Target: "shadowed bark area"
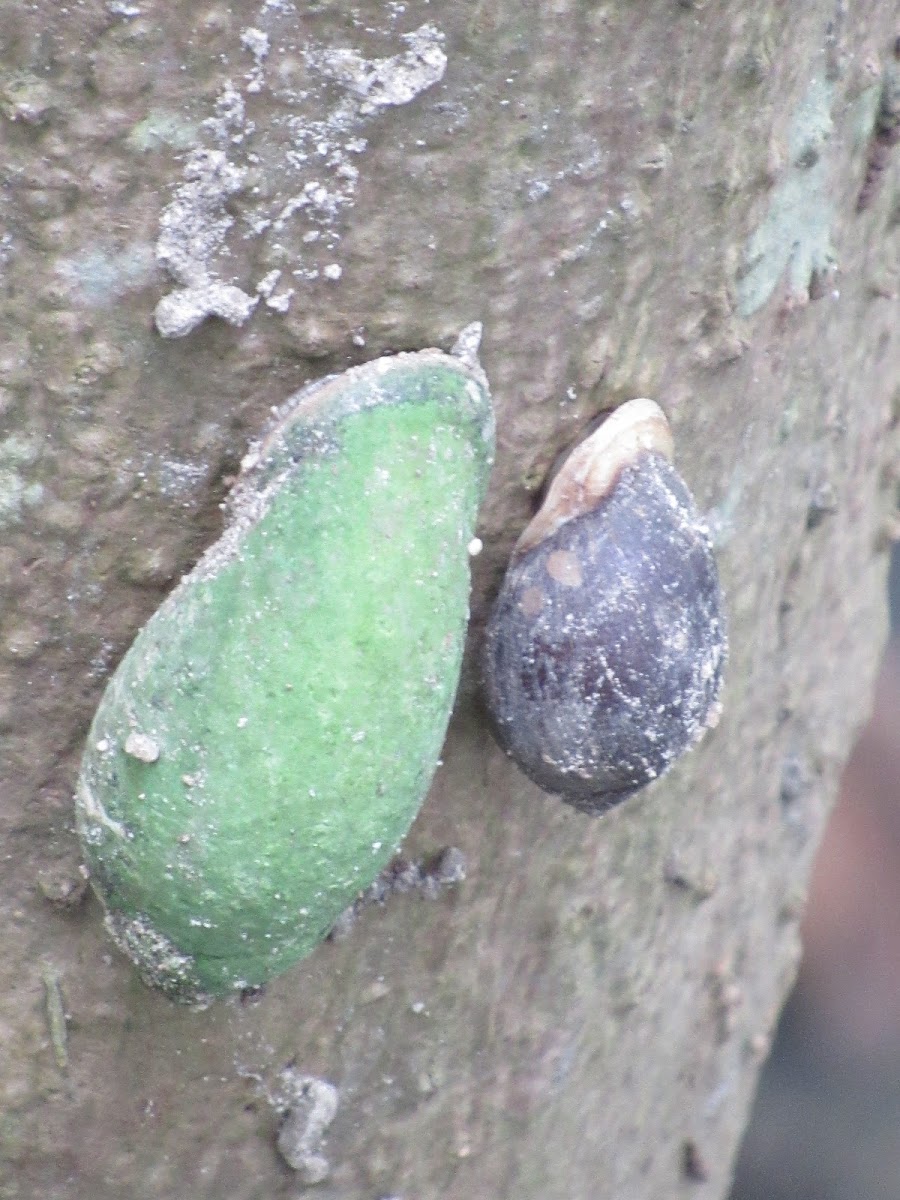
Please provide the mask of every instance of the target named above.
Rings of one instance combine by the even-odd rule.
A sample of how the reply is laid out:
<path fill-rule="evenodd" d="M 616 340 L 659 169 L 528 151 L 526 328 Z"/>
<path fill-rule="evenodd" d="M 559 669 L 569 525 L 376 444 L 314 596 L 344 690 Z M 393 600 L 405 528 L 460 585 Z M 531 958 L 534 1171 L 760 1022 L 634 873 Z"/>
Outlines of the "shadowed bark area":
<path fill-rule="evenodd" d="M 723 1197 L 769 1035 L 795 970 L 805 881 L 852 737 L 864 716 L 886 625 L 884 547 L 897 489 L 899 168 L 888 152 L 897 76 L 894 3 L 628 2 L 478 0 L 334 3 L 0 2 L 0 254 L 5 312 L 0 360 L 0 694 L 3 953 L 0 968 L 0 1198 L 292 1197 L 305 1182 L 334 1200 Z M 194 1014 L 145 989 L 103 933 L 98 904 L 83 894 L 71 799 L 81 746 L 107 677 L 139 628 L 221 528 L 220 500 L 269 410 L 306 382 L 389 351 L 449 345 L 475 319 L 498 413 L 498 460 L 481 517 L 466 665 L 441 769 L 403 850 L 413 860 L 458 846 L 468 861 L 464 882 L 392 894 L 255 999 Z M 480 705 L 476 666 L 489 603 L 554 457 L 601 411 L 641 394 L 658 399 L 674 426 L 676 462 L 715 534 L 732 646 L 719 727 L 664 780 L 595 820 L 538 791 L 495 747 Z"/>

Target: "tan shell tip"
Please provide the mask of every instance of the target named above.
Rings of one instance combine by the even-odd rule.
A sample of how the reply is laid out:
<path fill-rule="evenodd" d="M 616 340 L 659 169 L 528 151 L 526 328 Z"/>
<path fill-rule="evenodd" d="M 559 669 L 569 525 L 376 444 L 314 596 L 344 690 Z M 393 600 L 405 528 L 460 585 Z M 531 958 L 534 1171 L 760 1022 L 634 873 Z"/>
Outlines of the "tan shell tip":
<path fill-rule="evenodd" d="M 656 402 L 646 398 L 635 398 L 619 407 L 588 437 L 574 448 L 553 480 L 541 507 L 519 538 L 513 556 L 522 555 L 549 536 L 564 523 L 594 508 L 611 489 L 622 470 L 633 463 L 641 453 L 649 452 L 661 455 L 669 461 L 673 460 L 673 440 L 667 417 Z"/>

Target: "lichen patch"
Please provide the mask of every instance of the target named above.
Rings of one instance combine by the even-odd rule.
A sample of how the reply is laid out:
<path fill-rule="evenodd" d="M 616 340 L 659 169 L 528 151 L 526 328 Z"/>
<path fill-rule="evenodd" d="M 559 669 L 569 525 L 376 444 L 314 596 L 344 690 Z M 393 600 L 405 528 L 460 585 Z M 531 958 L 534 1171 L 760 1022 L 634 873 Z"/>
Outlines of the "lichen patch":
<path fill-rule="evenodd" d="M 336 256 L 341 238 L 339 221 L 354 201 L 361 172 L 356 163 L 367 148 L 363 127 L 388 109 L 410 103 L 441 80 L 448 65 L 441 31 L 427 23 L 399 37 L 405 48 L 397 53 L 370 59 L 355 47 L 318 45 L 310 36 L 297 41 L 297 14 L 280 5 L 264 4 L 253 23 L 239 32 L 240 54 L 250 56 L 251 69 L 226 81 L 215 101 L 212 114 L 200 123 L 200 138 L 186 158 L 181 182 L 160 217 L 155 256 L 177 286 L 158 302 L 154 320 L 163 338 L 184 337 L 211 315 L 238 327 L 247 321 L 262 300 L 272 313 L 286 313 L 297 289 L 289 286 L 274 290 L 271 268 L 245 287 L 233 264 L 237 254 L 246 255 L 246 243 L 261 239 L 271 242 L 262 258 L 289 264 L 296 283 L 340 282 L 345 268 Z M 239 238 L 229 206 L 245 188 Z M 266 117 L 259 120 L 255 97 L 268 89 Z M 250 186 L 251 178 L 265 178 L 265 186 Z"/>

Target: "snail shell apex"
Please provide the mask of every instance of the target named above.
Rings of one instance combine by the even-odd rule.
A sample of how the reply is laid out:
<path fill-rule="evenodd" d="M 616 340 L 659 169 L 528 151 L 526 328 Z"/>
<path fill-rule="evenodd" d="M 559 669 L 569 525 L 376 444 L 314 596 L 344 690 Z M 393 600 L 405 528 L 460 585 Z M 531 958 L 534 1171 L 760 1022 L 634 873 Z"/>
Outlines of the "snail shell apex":
<path fill-rule="evenodd" d="M 585 812 L 600 813 L 660 776 L 718 720 L 726 644 L 722 596 L 709 536 L 685 484 L 671 463 L 672 440 L 664 414 L 651 400 L 635 400 L 625 405 L 571 454 L 552 483 L 544 504 L 519 540 L 488 623 L 485 651 L 485 691 L 499 742 L 536 784 Z"/>
<path fill-rule="evenodd" d="M 672 462 L 674 450 L 670 426 L 661 408 L 651 399 L 637 398 L 616 409 L 591 436 L 576 446 L 567 457 L 564 465 L 554 477 L 538 512 L 523 532 L 516 544 L 514 555 L 520 555 L 540 542 L 567 521 L 594 508 L 613 486 L 621 470 L 643 451 L 652 451 Z"/>

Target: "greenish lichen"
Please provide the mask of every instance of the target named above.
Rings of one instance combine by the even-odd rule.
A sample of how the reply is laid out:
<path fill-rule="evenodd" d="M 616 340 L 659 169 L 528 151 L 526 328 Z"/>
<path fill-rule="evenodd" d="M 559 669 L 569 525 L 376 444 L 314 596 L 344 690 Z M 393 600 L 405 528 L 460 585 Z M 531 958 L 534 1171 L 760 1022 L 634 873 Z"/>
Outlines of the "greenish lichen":
<path fill-rule="evenodd" d="M 192 148 L 196 143 L 199 131 L 198 123 L 187 120 L 180 114 L 161 110 L 152 110 L 131 128 L 125 140 L 127 147 L 139 153 L 148 153 L 169 148 L 182 151 Z"/>
<path fill-rule="evenodd" d="M 789 299 L 808 298 L 811 281 L 835 265 L 830 235 L 834 207 L 828 193 L 829 169 L 825 149 L 832 130 L 831 106 L 834 86 L 824 78 L 811 83 L 794 117 L 788 137 L 788 161 L 773 191 L 765 218 L 747 241 L 735 285 L 738 312 L 745 317 L 757 312 L 770 298 L 781 281 L 785 279 Z"/>
<path fill-rule="evenodd" d="M 24 510 L 39 504 L 44 495 L 43 486 L 38 482 L 29 480 L 23 470 L 36 462 L 39 456 L 39 447 L 37 441 L 21 435 L 13 435 L 0 442 L 0 528 L 14 524 L 21 519 Z"/>

